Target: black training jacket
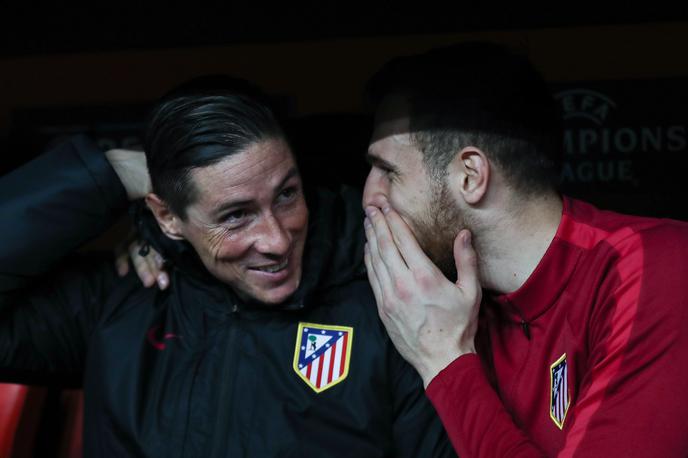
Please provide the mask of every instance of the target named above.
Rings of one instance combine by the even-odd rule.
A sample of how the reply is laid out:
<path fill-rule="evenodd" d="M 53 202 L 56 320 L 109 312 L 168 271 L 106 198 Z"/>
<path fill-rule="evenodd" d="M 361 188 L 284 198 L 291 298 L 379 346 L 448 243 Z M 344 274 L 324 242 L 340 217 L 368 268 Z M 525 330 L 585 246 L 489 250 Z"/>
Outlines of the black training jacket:
<path fill-rule="evenodd" d="M 0 370 L 5 378 L 51 379 L 83 374 L 85 401 L 84 453 L 86 457 L 313 457 L 454 456 L 437 416 L 424 394 L 421 381 L 413 369 L 398 355 L 381 325 L 361 264 L 362 241 L 360 200 L 354 192 L 331 193 L 319 192 L 307 198 L 311 217 L 301 287 L 287 303 L 269 308 L 241 302 L 229 287 L 211 277 L 188 244 L 163 238 L 147 212 L 138 211 L 139 228 L 151 244 L 172 261 L 170 287 L 165 291 L 144 288 L 133 273 L 118 279 L 111 260 L 71 256 L 76 248 L 108 228 L 128 205 L 123 187 L 102 153 L 85 137 L 75 137 L 0 180 L 0 216 L 2 247 L 0 251 Z"/>

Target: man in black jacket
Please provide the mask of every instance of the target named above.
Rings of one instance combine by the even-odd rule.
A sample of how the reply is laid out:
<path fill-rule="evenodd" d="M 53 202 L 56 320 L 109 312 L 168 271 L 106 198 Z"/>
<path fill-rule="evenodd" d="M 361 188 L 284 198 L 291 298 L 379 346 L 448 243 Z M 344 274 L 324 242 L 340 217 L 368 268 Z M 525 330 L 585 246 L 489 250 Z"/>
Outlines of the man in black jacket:
<path fill-rule="evenodd" d="M 3 246 L 0 250 L 0 367 L 21 375 L 83 373 L 85 400 L 85 456 L 357 456 L 452 456 L 442 428 L 423 392 L 420 379 L 395 351 L 380 322 L 363 270 L 360 197 L 352 192 L 312 194 L 306 199 L 292 153 L 277 122 L 265 106 L 241 94 L 172 97 L 159 105 L 152 116 L 146 143 L 146 160 L 138 153 L 113 150 L 104 155 L 85 138 L 74 138 L 0 180 Z M 170 287 L 163 292 L 144 288 L 133 274 L 119 280 L 110 262 L 66 258 L 78 246 L 107 228 L 130 200 L 144 197 L 152 212 L 139 212 L 139 227 L 149 243 L 172 263 Z M 145 161 L 153 183 L 148 183 Z"/>

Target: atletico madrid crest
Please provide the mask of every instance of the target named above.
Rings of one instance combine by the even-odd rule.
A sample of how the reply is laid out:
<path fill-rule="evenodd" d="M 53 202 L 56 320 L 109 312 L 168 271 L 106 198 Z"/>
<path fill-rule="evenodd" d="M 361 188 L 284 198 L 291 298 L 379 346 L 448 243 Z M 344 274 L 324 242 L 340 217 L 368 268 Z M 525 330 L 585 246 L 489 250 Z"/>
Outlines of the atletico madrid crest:
<path fill-rule="evenodd" d="M 551 387 L 550 400 L 550 416 L 559 429 L 563 429 L 564 422 L 567 414 L 570 403 L 568 384 L 568 368 L 565 352 L 556 362 L 551 365 L 550 370 Z"/>
<path fill-rule="evenodd" d="M 295 371 L 315 392 L 319 393 L 343 381 L 348 375 L 353 335 L 353 327 L 335 326 L 300 322 L 298 328 L 293 367 Z"/>

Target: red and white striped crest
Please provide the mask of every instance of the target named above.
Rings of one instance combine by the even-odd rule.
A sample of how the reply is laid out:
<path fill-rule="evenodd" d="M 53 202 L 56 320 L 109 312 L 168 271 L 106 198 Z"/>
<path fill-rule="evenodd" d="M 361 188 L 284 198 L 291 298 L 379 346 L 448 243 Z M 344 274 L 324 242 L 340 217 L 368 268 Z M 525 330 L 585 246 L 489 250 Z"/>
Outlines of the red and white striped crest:
<path fill-rule="evenodd" d="M 297 334 L 293 368 L 302 380 L 315 391 L 319 393 L 343 381 L 348 376 L 353 335 L 353 327 L 335 326 L 301 322 L 299 325 Z"/>
<path fill-rule="evenodd" d="M 550 396 L 550 416 L 559 429 L 563 429 L 564 422 L 567 414 L 570 403 L 570 399 L 568 385 L 568 370 L 565 352 L 556 362 L 551 365 L 550 370 L 551 389 Z"/>

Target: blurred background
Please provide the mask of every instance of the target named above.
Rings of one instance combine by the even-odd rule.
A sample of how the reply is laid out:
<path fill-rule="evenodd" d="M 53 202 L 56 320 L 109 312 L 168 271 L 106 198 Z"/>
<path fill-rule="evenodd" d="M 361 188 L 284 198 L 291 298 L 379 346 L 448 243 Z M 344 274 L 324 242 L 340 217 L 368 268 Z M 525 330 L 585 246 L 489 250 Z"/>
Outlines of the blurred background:
<path fill-rule="evenodd" d="M 199 75 L 224 74 L 250 79 L 268 93 L 288 119 L 289 134 L 307 180 L 330 186 L 346 183 L 361 187 L 367 170 L 363 158 L 372 124 L 361 94 L 366 80 L 391 56 L 421 52 L 437 45 L 476 39 L 507 43 L 525 52 L 543 73 L 560 105 L 565 132 L 561 148 L 565 159 L 561 177 L 564 191 L 604 207 L 637 214 L 688 219 L 683 186 L 688 165 L 688 90 L 688 8 L 678 1 L 672 7 L 654 2 L 640 6 L 599 3 L 592 5 L 557 3 L 547 7 L 466 2 L 439 5 L 428 2 L 405 7 L 386 0 L 363 6 L 333 2 L 284 2 L 276 7 L 262 2 L 224 2 L 208 6 L 158 6 L 120 1 L 98 10 L 64 4 L 38 7 L 28 2 L 3 2 L 0 6 L 0 175 L 26 162 L 63 136 L 81 132 L 92 135 L 103 148 L 138 148 L 144 117 L 152 102 L 175 85 Z M 80 397 L 78 391 L 57 392 L 23 387 L 23 409 L 14 414 L 6 402 L 19 400 L 0 396 L 0 414 L 15 415 L 14 429 L 0 429 L 0 456 L 78 456 L 80 452 Z M 125 221 L 91 246 L 108 249 L 127 227 Z"/>
<path fill-rule="evenodd" d="M 203 74 L 227 74 L 253 80 L 272 96 L 289 118 L 293 141 L 307 175 L 324 184 L 346 182 L 361 185 L 366 171 L 362 158 L 371 129 L 361 93 L 368 77 L 392 56 L 423 51 L 434 46 L 479 38 L 506 43 L 525 51 L 544 75 L 561 105 L 566 131 L 562 148 L 565 159 L 562 181 L 566 192 L 593 201 L 599 205 L 628 212 L 688 219 L 688 208 L 683 201 L 682 185 L 688 159 L 688 115 L 683 108 L 688 96 L 688 8 L 680 3 L 670 7 L 652 3 L 637 7 L 600 4 L 584 8 L 562 5 L 540 8 L 517 5 L 498 7 L 456 1 L 451 8 L 430 3 L 405 7 L 393 2 L 379 2 L 361 7 L 322 1 L 270 5 L 259 2 L 226 2 L 212 6 L 170 6 L 165 8 L 120 2 L 105 9 L 94 10 L 65 5 L 46 7 L 5 3 L 0 19 L 0 174 L 8 171 L 39 153 L 53 139 L 76 132 L 88 132 L 104 147 L 136 147 L 140 144 L 142 122 L 151 102 L 178 83 Z"/>

